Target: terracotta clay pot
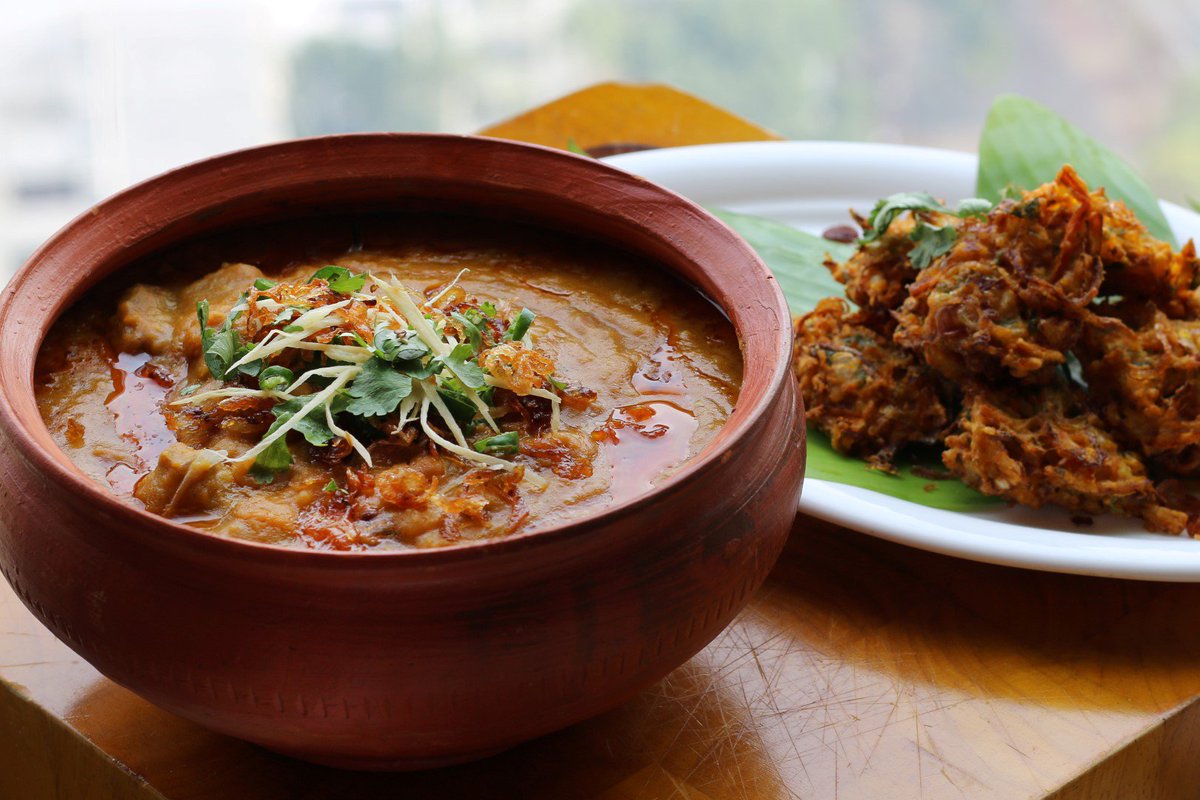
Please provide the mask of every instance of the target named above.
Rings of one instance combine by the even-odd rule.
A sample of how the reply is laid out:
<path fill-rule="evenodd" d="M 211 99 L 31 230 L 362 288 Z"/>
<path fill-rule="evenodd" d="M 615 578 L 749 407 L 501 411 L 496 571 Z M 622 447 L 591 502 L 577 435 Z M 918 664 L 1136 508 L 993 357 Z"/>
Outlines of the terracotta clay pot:
<path fill-rule="evenodd" d="M 804 416 L 789 369 L 790 325 L 785 301 L 765 266 L 735 234 L 699 207 L 659 187 L 584 157 L 515 143 L 467 137 L 398 134 L 340 136 L 294 141 L 224 155 L 162 175 L 104 201 L 66 226 L 29 260 L 0 299 L 0 565 L 20 598 L 57 636 L 114 681 L 203 726 L 309 760 L 355 768 L 417 768 L 477 758 L 592 716 L 633 696 L 697 652 L 730 621 L 774 564 L 793 521 L 804 468 Z M 51 439 L 34 402 L 34 358 L 51 321 L 93 284 L 147 253 L 226 226 L 352 208 L 440 208 L 535 223 L 597 238 L 651 257 L 703 291 L 728 313 L 741 341 L 746 370 L 736 410 L 707 449 L 652 492 L 590 518 L 494 541 L 441 550 L 345 553 L 288 549 L 219 538 L 123 504 L 76 470 Z"/>

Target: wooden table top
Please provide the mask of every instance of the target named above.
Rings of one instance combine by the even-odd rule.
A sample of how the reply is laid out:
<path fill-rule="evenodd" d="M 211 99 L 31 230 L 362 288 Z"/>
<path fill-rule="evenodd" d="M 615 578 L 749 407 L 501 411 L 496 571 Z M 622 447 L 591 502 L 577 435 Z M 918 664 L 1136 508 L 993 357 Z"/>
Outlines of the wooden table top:
<path fill-rule="evenodd" d="M 1200 665 L 1200 587 L 1056 575 L 972 563 L 902 547 L 801 516 L 769 581 L 734 623 L 701 653 L 625 707 L 482 762 L 433 772 L 395 775 L 342 772 L 297 762 L 212 733 L 164 712 L 108 681 L 56 639 L 0 583 L 0 798 L 166 798 L 172 800 L 437 797 L 590 798 L 1011 798 L 1188 798 L 1200 796 Z M 554 145 L 671 144 L 738 139 L 771 138 L 771 134 L 697 100 L 662 88 L 603 85 L 526 114 L 487 132 Z"/>

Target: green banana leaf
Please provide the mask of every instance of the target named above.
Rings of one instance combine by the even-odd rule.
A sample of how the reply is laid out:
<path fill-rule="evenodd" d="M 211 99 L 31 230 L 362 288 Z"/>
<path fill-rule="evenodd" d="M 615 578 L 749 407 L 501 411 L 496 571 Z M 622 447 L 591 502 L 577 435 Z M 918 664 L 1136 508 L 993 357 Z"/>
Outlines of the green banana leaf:
<path fill-rule="evenodd" d="M 992 105 L 981 133 L 976 191 L 978 195 L 994 202 L 999 200 L 1006 187 L 1028 190 L 1052 180 L 1064 164 L 1071 164 L 1092 189 L 1104 187 L 1109 197 L 1122 200 L 1146 226 L 1152 235 L 1176 246 L 1176 240 L 1154 194 L 1141 178 L 1120 157 L 1050 110 L 1031 100 L 1013 95 L 1001 95 Z"/>
<path fill-rule="evenodd" d="M 804 232 L 774 220 L 717 209 L 708 210 L 741 235 L 753 248 L 773 272 L 794 314 L 802 314 L 812 310 L 821 299 L 834 296 L 844 298 L 844 287 L 834 279 L 823 263 L 827 254 L 837 261 L 844 261 L 855 252 L 857 246 L 830 240 Z"/>
<path fill-rule="evenodd" d="M 774 221 L 719 209 L 709 209 L 741 235 L 755 250 L 775 275 L 793 313 L 802 314 L 813 309 L 821 298 L 844 295 L 844 288 L 833 279 L 823 264 L 826 254 L 842 261 L 855 251 L 855 246 L 827 240 Z M 912 463 L 899 465 L 899 473 L 894 475 L 869 469 L 864 461 L 838 453 L 831 446 L 827 436 L 810 426 L 808 433 L 807 477 L 861 487 L 930 507 L 956 511 L 973 511 L 995 508 L 1002 501 L 981 494 L 954 479 L 936 480 L 913 473 L 914 468 L 944 470 L 937 456 L 918 458 Z"/>

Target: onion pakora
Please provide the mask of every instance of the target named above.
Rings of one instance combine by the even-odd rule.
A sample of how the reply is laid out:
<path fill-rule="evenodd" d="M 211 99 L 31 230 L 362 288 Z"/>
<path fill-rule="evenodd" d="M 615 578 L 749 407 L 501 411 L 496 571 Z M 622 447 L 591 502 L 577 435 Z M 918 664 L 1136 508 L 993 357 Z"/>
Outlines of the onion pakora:
<path fill-rule="evenodd" d="M 910 442 L 938 442 L 951 417 L 939 394 L 939 388 L 927 369 L 910 353 L 892 343 L 890 337 L 868 327 L 866 314 L 849 312 L 846 302 L 836 298 L 825 298 L 812 313 L 800 317 L 795 324 L 795 368 L 805 400 L 808 419 L 825 431 L 838 451 L 864 457 L 875 466 L 887 470 L 897 449 Z"/>
<path fill-rule="evenodd" d="M 928 194 L 908 193 L 881 200 L 868 218 L 855 217 L 864 231 L 857 251 L 843 263 L 825 262 L 858 309 L 851 311 L 841 299 L 827 298 L 795 324 L 795 368 L 812 423 L 830 436 L 833 448 L 889 470 L 896 454 L 909 444 L 944 444 L 943 461 L 952 474 L 981 492 L 1034 507 L 1055 504 L 1081 514 L 1112 513 L 1141 518 L 1150 531 L 1200 532 L 1200 498 L 1188 494 L 1181 478 L 1200 478 L 1200 269 L 1191 240 L 1178 251 L 1153 237 L 1123 204 L 1091 190 L 1068 164 L 1052 182 L 990 206 L 986 201 L 966 200 L 954 212 Z"/>
<path fill-rule="evenodd" d="M 1175 475 L 1193 476 L 1200 472 L 1200 320 L 1173 320 L 1159 310 L 1144 325 L 1134 328 L 1117 318 L 1094 317 L 1087 326 L 1079 349 L 1085 377 L 1101 413 L 1112 429 L 1167 471 Z"/>
<path fill-rule="evenodd" d="M 1130 300 L 1141 300 L 1155 305 L 1171 318 L 1190 319 L 1200 315 L 1200 298 L 1195 291 L 1200 283 L 1200 269 L 1194 243 L 1189 240 L 1177 254 L 1167 243 L 1153 238 L 1130 210 L 1118 201 L 1105 205 L 1101 256 L 1106 268 L 1101 293 L 1105 296 L 1117 296 Z"/>
<path fill-rule="evenodd" d="M 1102 420 L 1087 408 L 1085 400 L 1060 387 L 1047 387 L 1034 392 L 1007 393 L 981 392 L 971 395 L 959 420 L 960 432 L 945 439 L 944 464 L 965 483 L 986 494 L 1001 496 L 1036 509 L 1051 502 L 1078 512 L 1093 514 L 1109 512 L 1142 518 L 1151 530 L 1174 533 L 1185 531 L 1189 515 L 1164 506 L 1136 451 L 1124 450 L 1102 426 Z"/>
<path fill-rule="evenodd" d="M 920 223 L 937 226 L 958 225 L 958 219 L 950 215 L 926 211 L 914 211 L 894 219 L 873 241 L 863 244 L 844 264 L 828 259 L 825 264 L 835 279 L 846 286 L 846 296 L 866 312 L 887 314 L 900 307 L 906 298 L 908 285 L 917 277 L 919 270 L 911 263 L 910 254 L 917 244 L 911 236 Z M 870 221 L 856 215 L 856 220 L 864 230 L 870 229 Z"/>
<path fill-rule="evenodd" d="M 917 275 L 898 315 L 897 343 L 920 352 L 930 366 L 952 380 L 1005 374 L 1026 384 L 1048 384 L 1079 336 L 1081 317 L 1100 289 L 1104 274 L 1102 251 L 1105 200 L 1102 193 L 1091 194 L 1072 169 L 1064 167 L 1055 181 L 1019 198 L 1001 202 L 984 220 L 966 220 L 951 250 Z"/>

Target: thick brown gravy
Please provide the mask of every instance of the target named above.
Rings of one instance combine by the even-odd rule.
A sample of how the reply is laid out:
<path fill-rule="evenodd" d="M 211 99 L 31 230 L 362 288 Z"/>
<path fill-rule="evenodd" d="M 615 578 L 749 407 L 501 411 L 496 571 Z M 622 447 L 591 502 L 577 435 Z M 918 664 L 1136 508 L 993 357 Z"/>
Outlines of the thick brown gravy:
<path fill-rule="evenodd" d="M 734 408 L 741 377 L 740 354 L 731 324 L 704 298 L 660 269 L 625 253 L 554 234 L 461 218 L 407 215 L 276 224 L 202 240 L 157 256 L 122 273 L 135 278 L 100 286 L 58 321 L 42 346 L 37 367 L 37 400 L 54 439 L 82 471 L 127 501 L 223 535 L 285 545 L 348 549 L 438 546 L 556 524 L 646 492 L 709 442 Z M 215 385 L 200 351 L 196 301 L 207 299 L 215 316 L 223 315 L 258 278 L 302 282 L 327 263 L 401 282 L 415 297 L 431 299 L 465 268 L 457 285 L 467 295 L 505 308 L 535 311 L 525 344 L 553 360 L 557 375 L 586 392 L 587 402 L 562 404 L 559 433 L 510 422 L 507 427 L 521 430 L 521 451 L 510 457 L 521 478 L 487 496 L 504 502 L 466 508 L 458 495 L 480 470 L 446 457 L 419 434 L 400 444 L 372 443 L 372 467 L 352 452 L 336 460 L 292 434 L 293 465 L 274 482 L 260 486 L 236 462 L 197 469 L 196 452 L 242 454 L 262 438 L 269 413 L 222 416 L 210 404 L 189 412 L 183 393 Z M 396 500 L 397 476 L 424 481 L 422 493 Z M 562 443 L 578 468 L 563 468 Z M 426 472 L 414 479 L 413 463 Z"/>

